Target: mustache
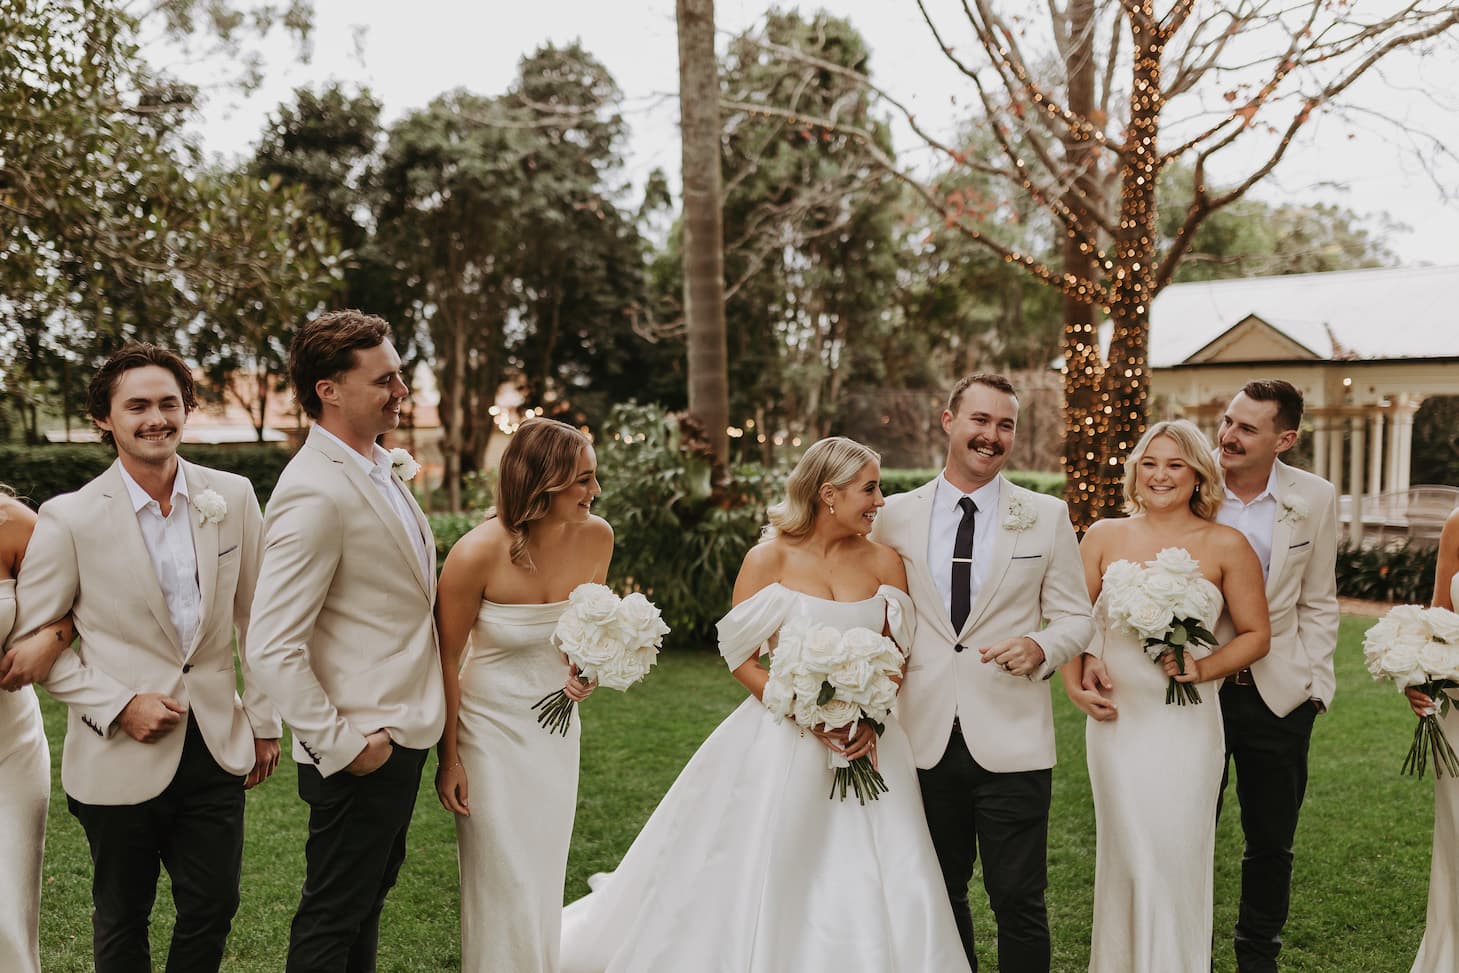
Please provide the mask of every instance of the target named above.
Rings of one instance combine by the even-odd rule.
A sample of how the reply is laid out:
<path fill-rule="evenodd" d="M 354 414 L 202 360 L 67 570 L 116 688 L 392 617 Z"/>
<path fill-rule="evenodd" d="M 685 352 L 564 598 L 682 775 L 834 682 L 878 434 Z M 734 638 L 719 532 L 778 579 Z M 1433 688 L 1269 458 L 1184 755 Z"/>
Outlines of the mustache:
<path fill-rule="evenodd" d="M 970 450 L 985 448 L 991 449 L 995 455 L 1003 455 L 1005 450 L 1001 443 L 995 440 L 988 440 L 970 439 L 967 443 L 967 448 Z"/>

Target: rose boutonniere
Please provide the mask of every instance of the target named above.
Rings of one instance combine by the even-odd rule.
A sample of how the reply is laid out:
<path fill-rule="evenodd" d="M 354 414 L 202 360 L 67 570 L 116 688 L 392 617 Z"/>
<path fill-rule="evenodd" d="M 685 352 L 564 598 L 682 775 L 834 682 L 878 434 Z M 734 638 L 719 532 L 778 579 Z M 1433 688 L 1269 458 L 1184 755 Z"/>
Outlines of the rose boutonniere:
<path fill-rule="evenodd" d="M 1005 529 L 1017 532 L 1025 531 L 1036 522 L 1037 516 L 1035 510 L 1020 497 L 1013 497 L 1009 503 L 1007 513 L 1002 525 Z"/>
<path fill-rule="evenodd" d="M 1298 496 L 1289 496 L 1282 499 L 1280 503 L 1280 514 L 1278 518 L 1278 523 L 1295 524 L 1306 519 L 1309 514 L 1309 508 L 1305 500 Z"/>
<path fill-rule="evenodd" d="M 192 498 L 193 506 L 198 516 L 198 526 L 201 527 L 222 522 L 227 513 L 227 504 L 223 497 L 217 492 L 211 489 L 205 489 Z"/>
<path fill-rule="evenodd" d="M 405 448 L 395 447 L 389 453 L 392 472 L 405 481 L 412 480 L 420 470 L 420 465 Z"/>

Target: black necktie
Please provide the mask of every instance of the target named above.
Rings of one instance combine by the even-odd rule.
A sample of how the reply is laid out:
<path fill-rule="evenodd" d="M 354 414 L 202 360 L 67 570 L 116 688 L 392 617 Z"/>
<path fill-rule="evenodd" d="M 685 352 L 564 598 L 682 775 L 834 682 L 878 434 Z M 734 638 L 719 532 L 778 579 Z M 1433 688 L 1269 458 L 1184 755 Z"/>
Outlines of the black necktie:
<path fill-rule="evenodd" d="M 960 633 L 970 611 L 974 526 L 977 507 L 971 497 L 964 496 L 958 503 L 963 512 L 955 537 L 951 578 L 951 621 L 954 633 Z"/>

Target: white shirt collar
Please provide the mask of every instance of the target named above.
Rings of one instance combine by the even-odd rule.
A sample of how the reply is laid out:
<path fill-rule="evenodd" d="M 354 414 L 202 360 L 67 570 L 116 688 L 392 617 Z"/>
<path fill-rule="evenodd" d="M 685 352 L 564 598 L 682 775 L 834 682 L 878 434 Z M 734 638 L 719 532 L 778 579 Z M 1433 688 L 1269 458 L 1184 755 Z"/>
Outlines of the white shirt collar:
<path fill-rule="evenodd" d="M 1252 499 L 1250 503 L 1254 504 L 1264 499 L 1276 500 L 1276 495 L 1278 486 L 1277 463 L 1273 462 L 1267 483 L 1262 492 Z M 1226 485 L 1224 491 L 1226 499 L 1246 504 Z"/>
<path fill-rule="evenodd" d="M 135 480 L 126 469 L 125 465 L 118 461 L 117 465 L 132 504 L 135 513 L 140 511 L 155 500 Z M 180 496 L 186 502 L 191 501 L 180 460 L 177 466 L 170 498 L 174 500 Z"/>
<path fill-rule="evenodd" d="M 388 479 L 391 465 L 390 460 L 390 454 L 377 443 L 372 443 L 372 454 L 373 460 L 363 456 L 322 425 L 317 422 L 315 427 L 323 435 L 327 437 L 356 462 L 360 469 L 368 475 L 373 473 L 383 464 Z"/>
<path fill-rule="evenodd" d="M 979 513 L 986 514 L 994 510 L 997 506 L 1000 494 L 1000 485 L 1001 475 L 997 475 L 987 483 L 970 493 L 965 493 L 948 480 L 945 468 L 939 477 L 938 494 L 942 499 L 943 506 L 954 511 L 960 516 L 962 512 L 958 508 L 959 500 L 964 496 L 971 497 Z"/>

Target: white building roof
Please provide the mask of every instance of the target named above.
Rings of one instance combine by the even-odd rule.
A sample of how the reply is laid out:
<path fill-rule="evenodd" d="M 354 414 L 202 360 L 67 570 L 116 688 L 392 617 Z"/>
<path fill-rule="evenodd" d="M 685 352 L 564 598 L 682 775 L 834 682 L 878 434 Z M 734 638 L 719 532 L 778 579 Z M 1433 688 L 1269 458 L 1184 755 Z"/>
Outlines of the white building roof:
<path fill-rule="evenodd" d="M 1459 357 L 1459 265 L 1348 271 L 1173 284 L 1157 295 L 1151 306 L 1150 364 L 1158 368 L 1181 364 L 1253 315 L 1322 359 L 1359 358 Z"/>

